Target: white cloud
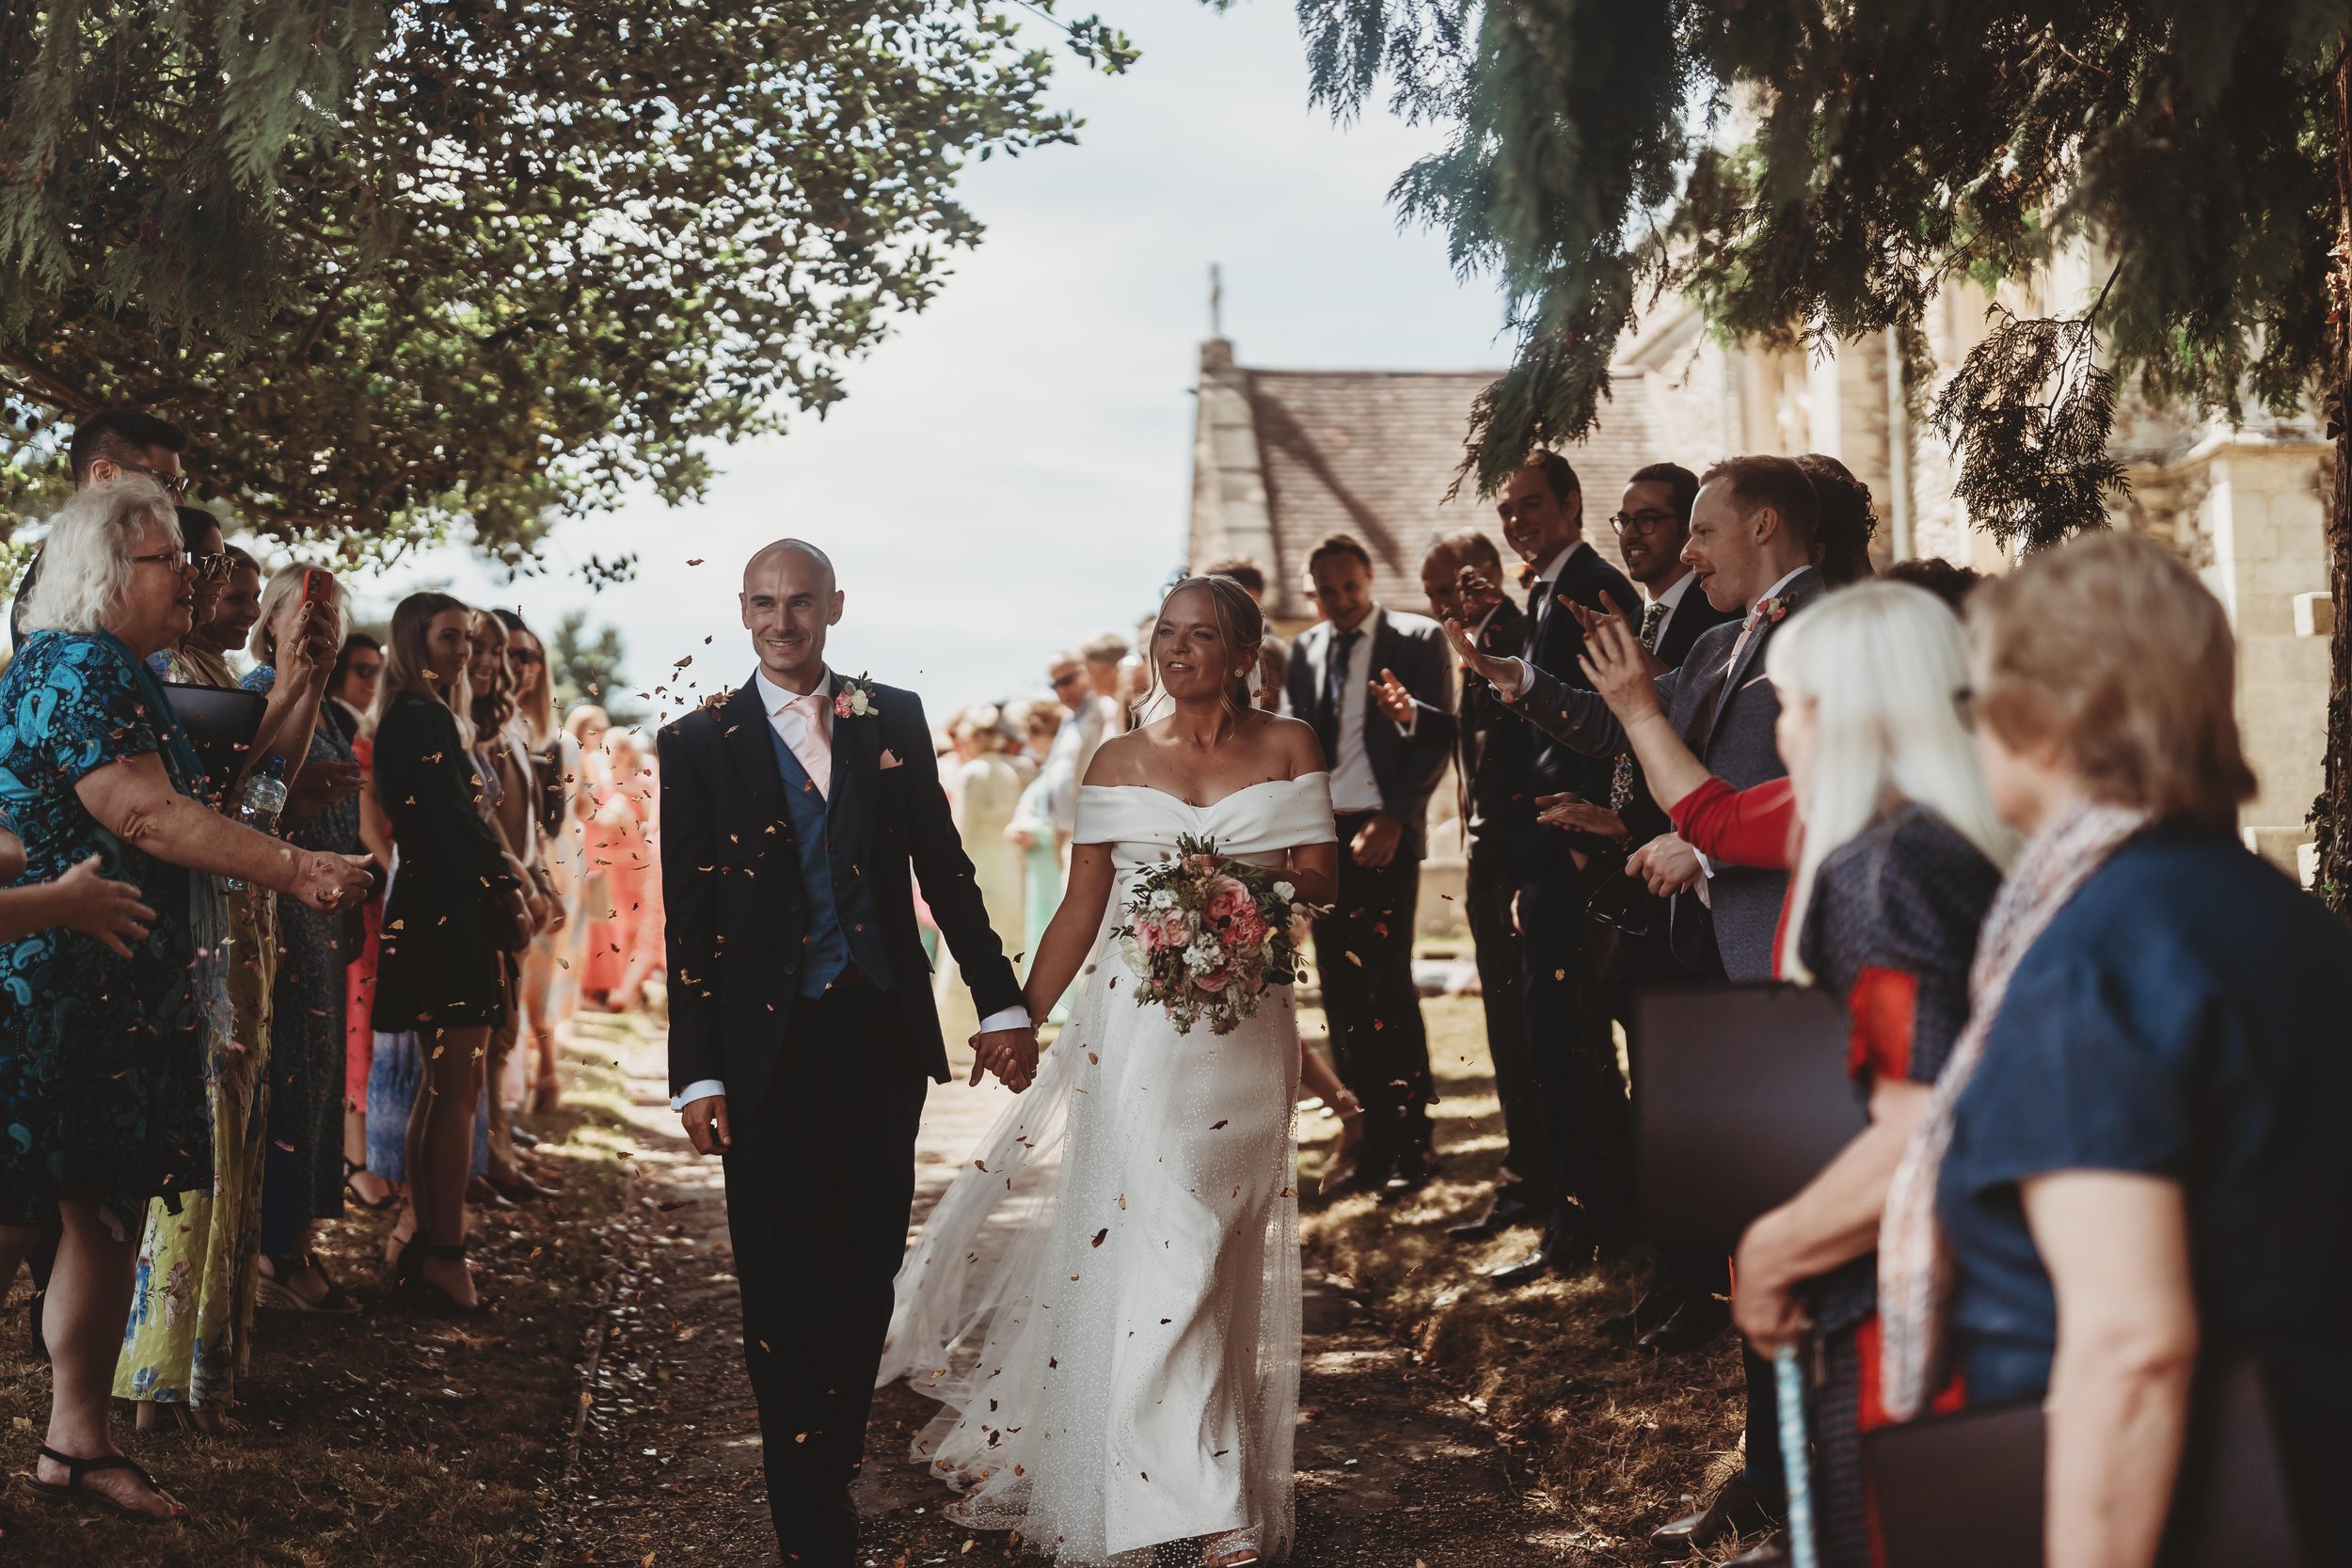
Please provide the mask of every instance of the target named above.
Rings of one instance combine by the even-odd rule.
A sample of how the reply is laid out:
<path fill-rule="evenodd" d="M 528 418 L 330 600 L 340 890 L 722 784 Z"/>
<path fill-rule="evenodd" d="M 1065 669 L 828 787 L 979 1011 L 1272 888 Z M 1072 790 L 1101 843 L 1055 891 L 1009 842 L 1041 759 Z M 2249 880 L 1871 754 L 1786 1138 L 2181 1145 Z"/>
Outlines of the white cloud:
<path fill-rule="evenodd" d="M 989 230 L 936 300 L 849 374 L 849 398 L 826 420 L 802 419 L 786 436 L 717 451 L 719 475 L 704 504 L 674 511 L 646 497 L 612 515 L 563 525 L 553 561 L 638 551 L 638 580 L 596 596 L 569 574 L 501 584 L 454 549 L 421 558 L 383 586 L 437 578 L 548 626 L 576 605 L 621 626 L 641 685 L 689 653 L 705 691 L 739 681 L 751 666 L 733 604 L 739 562 L 762 542 L 787 532 L 814 539 L 834 555 L 850 604 L 832 648 L 836 666 L 920 689 L 931 712 L 1030 688 L 1047 652 L 1102 627 L 1130 627 L 1182 557 L 1190 487 L 1193 378 L 1207 323 L 1207 267 L 1220 261 L 1226 280 L 1225 327 L 1245 363 L 1290 367 L 1465 368 L 1501 361 L 1500 305 L 1485 280 L 1457 284 L 1437 235 L 1398 232 L 1386 190 L 1435 138 L 1377 115 L 1345 130 L 1308 105 L 1302 49 L 1287 5 L 1249 0 L 1220 16 L 1191 0 L 1123 0 L 1104 9 L 1145 52 L 1128 76 L 1104 79 L 1063 65 L 1056 99 L 1088 118 L 1078 144 L 974 166 L 961 191 Z"/>

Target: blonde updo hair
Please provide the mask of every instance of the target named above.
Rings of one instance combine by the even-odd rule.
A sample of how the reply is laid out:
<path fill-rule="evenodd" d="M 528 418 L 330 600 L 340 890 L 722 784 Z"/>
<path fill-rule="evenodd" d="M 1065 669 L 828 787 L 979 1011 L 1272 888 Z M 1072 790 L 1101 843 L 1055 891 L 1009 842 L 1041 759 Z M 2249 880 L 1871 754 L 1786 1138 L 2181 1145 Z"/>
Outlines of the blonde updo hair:
<path fill-rule="evenodd" d="M 1191 576 L 1175 582 L 1164 596 L 1158 614 L 1164 618 L 1168 602 L 1186 591 L 1202 591 L 1210 596 L 1213 612 L 1228 659 L 1228 669 L 1240 664 L 1245 673 L 1228 682 L 1223 694 L 1228 710 L 1237 721 L 1256 705 L 1249 680 L 1260 672 L 1265 634 L 1264 617 L 1256 600 L 1233 578 L 1219 576 Z M 1151 690 L 1139 707 L 1146 712 L 1154 707 L 1163 691 L 1154 652 L 1150 654 Z"/>
<path fill-rule="evenodd" d="M 2030 560 L 2015 573 L 1985 581 L 1968 601 L 1976 717 L 2013 750 L 2052 742 L 2095 799 L 2224 832 L 2233 829 L 2238 808 L 2257 784 L 2243 754 L 2234 711 L 2234 641 L 2223 607 L 2169 550 L 2140 534 L 2114 531 L 2076 541 Z"/>

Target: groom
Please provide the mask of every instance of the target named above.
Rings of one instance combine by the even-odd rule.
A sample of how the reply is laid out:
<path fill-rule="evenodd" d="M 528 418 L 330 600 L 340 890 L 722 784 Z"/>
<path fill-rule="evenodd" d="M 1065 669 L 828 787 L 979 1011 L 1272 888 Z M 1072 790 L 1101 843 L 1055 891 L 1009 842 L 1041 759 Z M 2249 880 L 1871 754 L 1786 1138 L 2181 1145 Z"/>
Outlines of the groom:
<path fill-rule="evenodd" d="M 993 931 L 938 780 L 931 736 L 915 694 L 829 672 L 823 647 L 844 607 L 830 560 L 811 544 L 784 539 L 759 551 L 745 567 L 739 607 L 759 661 L 752 679 L 725 701 L 685 716 L 659 733 L 673 1101 L 697 1151 L 722 1155 L 749 1372 L 759 1409 L 771 1511 L 786 1561 L 812 1568 L 843 1568 L 855 1555 L 858 1524 L 851 1495 L 914 1191 L 914 1148 L 928 1081 L 950 1076 L 910 889 L 910 865 L 984 1016 L 972 1082 L 984 1067 L 1017 1089 L 1034 1074 L 1038 1045 L 1011 967 Z"/>

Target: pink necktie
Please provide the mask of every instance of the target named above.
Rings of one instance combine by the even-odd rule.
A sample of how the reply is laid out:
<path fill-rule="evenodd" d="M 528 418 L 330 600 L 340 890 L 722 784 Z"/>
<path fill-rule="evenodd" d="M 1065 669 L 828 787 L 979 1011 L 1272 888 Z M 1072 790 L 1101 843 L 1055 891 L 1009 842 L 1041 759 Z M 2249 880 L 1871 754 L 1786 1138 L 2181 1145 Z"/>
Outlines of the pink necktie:
<path fill-rule="evenodd" d="M 801 715 L 798 737 L 788 743 L 793 753 L 801 763 L 821 798 L 829 800 L 832 752 L 823 712 L 829 700 L 821 688 L 816 691 L 796 699 L 787 705 Z"/>

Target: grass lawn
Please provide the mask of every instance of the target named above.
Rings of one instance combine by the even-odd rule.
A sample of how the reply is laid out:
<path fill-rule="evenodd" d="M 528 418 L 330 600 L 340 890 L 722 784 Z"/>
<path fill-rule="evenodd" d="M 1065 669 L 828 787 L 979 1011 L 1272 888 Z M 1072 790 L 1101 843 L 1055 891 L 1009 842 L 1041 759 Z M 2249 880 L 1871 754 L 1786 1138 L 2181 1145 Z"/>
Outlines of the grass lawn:
<path fill-rule="evenodd" d="M 1632 1306 L 1646 1273 L 1645 1257 L 1611 1262 L 1577 1280 L 1550 1279 L 1504 1293 L 1487 1288 L 1474 1271 L 1526 1252 L 1537 1239 L 1534 1229 L 1513 1230 L 1490 1242 L 1461 1243 L 1444 1235 L 1446 1224 L 1476 1209 L 1501 1163 L 1504 1143 L 1478 998 L 1447 996 L 1423 1002 L 1438 1093 L 1437 1119 L 1440 1174 L 1414 1202 L 1384 1209 L 1368 1196 L 1310 1200 L 1301 1219 L 1308 1247 L 1497 1429 L 1517 1464 L 1521 1486 L 1545 1493 L 1555 1515 L 1581 1526 L 1574 1544 L 1592 1561 L 1649 1561 L 1644 1536 L 1736 1463 L 1742 1409 L 1740 1364 L 1733 1336 L 1681 1357 L 1660 1359 L 1606 1339 L 1599 1325 Z M 1311 1115 L 1302 1124 L 1302 1189 L 1311 1195 L 1336 1140 L 1336 1122 Z M 1304 1026 L 1319 1032 L 1322 1015 L 1309 1012 Z"/>

